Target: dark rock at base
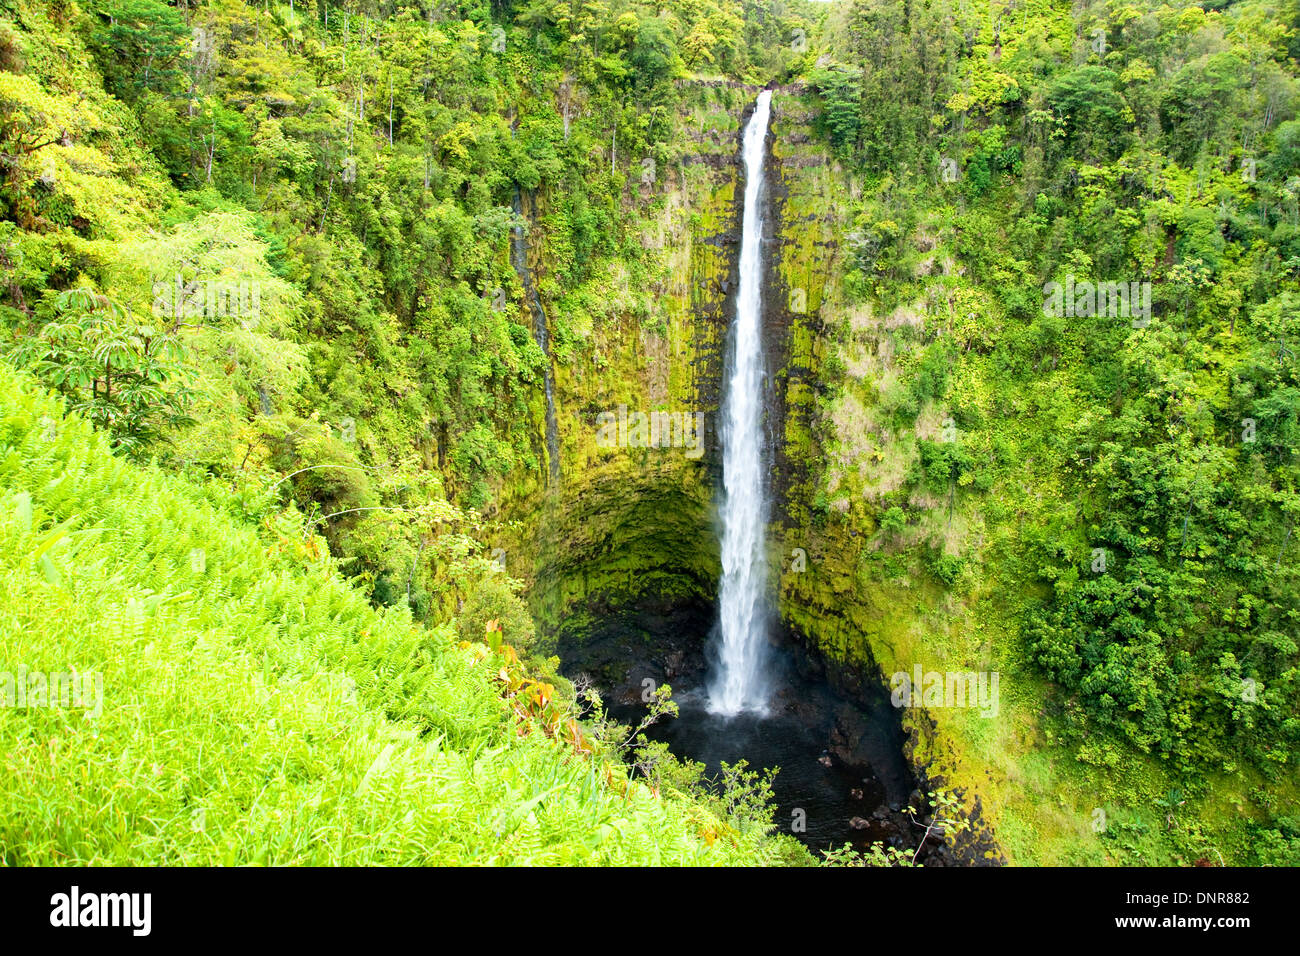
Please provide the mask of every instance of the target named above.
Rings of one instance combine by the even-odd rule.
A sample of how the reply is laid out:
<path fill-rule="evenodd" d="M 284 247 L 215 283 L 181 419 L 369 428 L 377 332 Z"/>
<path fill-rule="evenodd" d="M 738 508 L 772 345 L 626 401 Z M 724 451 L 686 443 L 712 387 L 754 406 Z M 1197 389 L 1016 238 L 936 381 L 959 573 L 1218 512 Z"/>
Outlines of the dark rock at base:
<path fill-rule="evenodd" d="M 679 650 L 674 650 L 667 655 L 664 664 L 665 676 L 672 679 L 681 673 L 685 664 L 685 653 Z"/>

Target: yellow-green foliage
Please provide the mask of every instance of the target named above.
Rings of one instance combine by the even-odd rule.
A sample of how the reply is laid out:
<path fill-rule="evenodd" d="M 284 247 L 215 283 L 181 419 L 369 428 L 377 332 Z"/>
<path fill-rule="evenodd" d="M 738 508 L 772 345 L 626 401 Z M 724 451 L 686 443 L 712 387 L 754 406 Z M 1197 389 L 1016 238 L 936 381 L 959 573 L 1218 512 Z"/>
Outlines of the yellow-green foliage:
<path fill-rule="evenodd" d="M 338 576 L 328 559 L 297 559 L 231 514 L 239 507 L 219 491 L 112 458 L 100 436 L 22 378 L 4 371 L 0 384 L 0 670 L 52 673 L 73 669 L 102 675 L 102 707 L 0 707 L 0 859 L 9 864 L 763 863 L 777 861 L 783 849 L 755 827 L 740 833 L 698 803 L 627 781 L 623 770 L 571 752 L 536 733 L 522 736 L 486 670 L 455 645 L 449 630 L 414 627 L 406 610 L 379 612 Z"/>
<path fill-rule="evenodd" d="M 783 538 L 782 614 L 833 661 L 891 672 L 913 666 L 999 671 L 1002 702 L 997 721 L 951 710 L 905 714 L 911 757 L 937 779 L 977 794 L 1009 860 L 1024 863 L 1284 862 L 1292 830 L 1294 716 L 1262 728 L 1294 703 L 1294 434 L 1279 425 L 1271 462 L 1238 437 L 1259 409 L 1294 408 L 1294 358 L 1283 323 L 1294 311 L 1294 275 L 1271 266 L 1289 258 L 1294 214 L 1279 210 L 1277 189 L 1294 170 L 1295 61 L 1272 9 L 1240 3 L 1214 13 L 1180 3 L 1091 8 L 1030 1 L 995 21 L 966 11 L 968 54 L 929 58 L 951 26 L 939 8 L 864 0 L 841 9 L 846 30 L 829 44 L 849 67 L 812 74 L 826 115 L 776 141 L 775 154 L 798 168 L 779 224 L 784 281 L 795 286 L 807 273 L 809 223 L 835 209 L 834 264 L 814 349 L 818 404 L 790 389 L 784 432 L 797 468 Z M 1151 330 L 1127 322 L 1051 321 L 1040 294 L 1046 278 L 1108 273 L 1152 280 L 1159 305 Z M 1115 561 L 1103 579 L 1086 557 L 1105 544 L 1147 576 L 1128 631 L 1116 625 Z M 1242 697 L 1242 664 L 1274 644 L 1285 661 L 1255 683 L 1274 690 L 1273 699 Z M 831 142 L 811 147 L 842 163 L 844 174 L 822 179 L 807 145 L 823 126 Z M 1138 678 L 1127 664 L 1149 653 L 1181 673 Z M 1236 130 L 1250 127 L 1270 135 L 1241 154 Z M 1067 668 L 1102 654 L 1084 684 Z M 795 322 L 791 338 L 791 379 L 804 342 Z M 875 26 L 894 16 L 910 27 L 891 36 Z M 792 569 L 792 548 L 804 549 L 807 568 Z M 1131 725 L 1149 720 L 1146 740 Z"/>

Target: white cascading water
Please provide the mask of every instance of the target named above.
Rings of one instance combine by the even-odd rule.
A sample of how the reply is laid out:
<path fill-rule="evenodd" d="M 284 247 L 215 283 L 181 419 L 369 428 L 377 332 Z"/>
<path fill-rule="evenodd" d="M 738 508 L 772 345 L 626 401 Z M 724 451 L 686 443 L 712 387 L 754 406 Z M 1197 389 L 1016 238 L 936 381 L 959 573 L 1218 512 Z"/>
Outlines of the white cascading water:
<path fill-rule="evenodd" d="M 762 346 L 761 299 L 763 265 L 761 247 L 763 227 L 761 200 L 767 127 L 770 113 L 770 91 L 762 91 L 743 137 L 743 158 L 746 178 L 732 364 L 726 392 L 721 436 L 723 445 L 722 572 L 719 600 L 720 643 L 715 677 L 709 692 L 709 711 L 731 717 L 744 711 L 767 712 L 767 691 L 764 662 L 767 639 L 767 570 L 765 536 L 768 513 L 763 418 L 764 367 Z"/>

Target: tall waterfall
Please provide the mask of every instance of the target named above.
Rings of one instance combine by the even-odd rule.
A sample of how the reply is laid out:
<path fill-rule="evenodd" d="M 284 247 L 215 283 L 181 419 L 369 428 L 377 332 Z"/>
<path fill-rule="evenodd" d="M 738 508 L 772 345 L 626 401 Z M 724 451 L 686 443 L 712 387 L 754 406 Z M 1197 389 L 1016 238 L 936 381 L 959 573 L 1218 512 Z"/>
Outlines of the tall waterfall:
<path fill-rule="evenodd" d="M 766 134 L 770 115 L 770 91 L 762 91 L 743 136 L 743 156 L 746 178 L 733 347 L 724 403 L 721 436 L 723 445 L 722 574 L 720 589 L 720 642 L 716 673 L 710 690 L 709 711 L 728 717 L 744 711 L 766 712 L 767 692 L 764 662 L 768 623 L 768 578 L 764 539 L 768 517 L 767 458 L 764 437 L 764 366 L 762 344 L 761 302 L 763 271 L 761 244 L 763 229 L 761 198 L 763 183 Z"/>

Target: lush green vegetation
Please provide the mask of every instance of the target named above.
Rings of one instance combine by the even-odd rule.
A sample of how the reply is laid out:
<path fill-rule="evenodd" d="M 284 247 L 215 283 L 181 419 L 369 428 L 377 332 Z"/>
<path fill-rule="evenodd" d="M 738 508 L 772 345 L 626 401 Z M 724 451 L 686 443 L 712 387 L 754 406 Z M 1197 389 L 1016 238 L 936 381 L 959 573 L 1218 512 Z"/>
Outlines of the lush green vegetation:
<path fill-rule="evenodd" d="M 1104 839 L 1120 860 L 1234 858 L 1296 863 L 1294 773 L 1300 753 L 1300 557 L 1294 537 L 1300 368 L 1294 350 L 1300 287 L 1295 249 L 1298 107 L 1295 4 L 1120 3 L 902 4 L 857 0 L 839 8 L 825 38 L 830 55 L 812 72 L 828 141 L 861 181 L 861 198 L 843 215 L 844 317 L 829 316 L 827 335 L 839 345 L 838 388 L 823 403 L 823 441 L 843 446 L 849 409 L 868 407 L 874 438 L 863 438 L 881 476 L 901 459 L 895 481 L 830 469 L 813 496 L 823 527 L 840 521 L 830 504 L 866 493 L 848 520 L 881 527 L 885 549 L 867 557 L 869 580 L 903 582 L 914 568 L 966 603 L 994 648 L 974 651 L 984 666 L 999 665 L 1033 696 L 1045 739 L 1032 747 L 1006 741 L 1026 773 L 1034 750 L 1060 749 L 1082 765 L 1066 772 L 1081 798 L 1147 811 L 1165 833 L 1134 842 L 1111 827 Z M 1050 308 L 1050 283 L 1150 283 L 1152 309 Z M 1252 820 L 1240 830 L 1220 819 L 1229 804 Z M 885 359 L 862 358 L 862 345 L 889 339 Z M 865 379 L 844 369 L 874 361 L 886 368 Z M 853 321 L 867 307 L 884 321 Z"/>
<path fill-rule="evenodd" d="M 6 156 L 0 199 L 0 253 L 13 270 L 0 316 L 20 339 L 68 337 L 62 290 L 83 285 L 178 340 L 186 352 L 196 425 L 149 449 L 192 474 L 219 477 L 240 489 L 258 489 L 297 471 L 280 495 L 338 517 L 323 524 L 334 551 L 354 558 L 381 601 L 412 601 L 420 618 L 455 607 L 422 543 L 431 526 L 403 515 L 436 496 L 479 510 L 544 485 L 546 451 L 535 434 L 543 363 L 509 254 L 516 190 L 546 202 L 528 225 L 531 245 L 544 246 L 546 269 L 537 284 L 550 305 L 552 352 L 559 363 L 595 351 L 588 329 L 624 313 L 647 315 L 654 264 L 642 247 L 635 191 L 656 163 L 667 169 L 674 155 L 680 80 L 692 70 L 767 77 L 798 57 L 787 40 L 797 19 L 760 2 L 743 17 L 724 4 L 700 3 L 667 18 L 645 4 L 547 4 L 322 3 L 309 8 L 226 1 L 191 5 L 142 0 L 76 5 L 5 1 L 0 46 L 0 151 Z M 613 262 L 640 298 L 618 309 L 608 293 Z M 129 445 L 136 425 L 122 421 L 114 436 Z M 98 345 L 83 333 L 82 363 Z"/>
<path fill-rule="evenodd" d="M 757 86 L 778 82 L 773 151 L 784 167 L 774 258 L 781 283 L 808 293 L 788 341 L 786 451 L 794 459 L 785 540 L 812 553 L 812 573 L 784 580 L 785 613 L 837 664 L 891 667 L 920 659 L 1003 671 L 1007 716 L 995 727 L 941 714 L 935 769 L 984 803 L 1016 861 L 1300 863 L 1300 600 L 1296 445 L 1300 442 L 1300 9 L 1293 0 L 1186 2 L 677 0 L 254 3 L 249 0 L 0 0 L 0 352 L 27 377 L 4 376 L 0 566 L 6 579 L 4 660 L 55 671 L 70 661 L 105 673 L 104 714 L 0 710 L 6 748 L 0 855 L 6 862 L 766 862 L 807 860 L 770 832 L 761 779 L 737 769 L 718 789 L 647 744 L 620 770 L 626 730 L 578 713 L 552 652 L 555 633 L 579 634 L 618 597 L 701 597 L 716 572 L 706 547 L 709 476 L 689 463 L 598 454 L 585 425 L 618 402 L 693 408 L 717 340 L 709 318 L 725 297 L 738 121 Z M 1151 283 L 1150 318 L 1044 309 L 1050 283 Z M 542 381 L 556 380 L 563 490 L 550 487 Z M 538 346 L 523 274 L 546 308 L 549 351 Z"/>
<path fill-rule="evenodd" d="M 491 526 L 477 510 L 542 487 L 546 454 L 536 436 L 542 363 L 508 249 L 511 230 L 526 227 L 545 254 L 555 359 L 594 349 L 580 332 L 606 316 L 602 292 L 609 261 L 626 262 L 644 289 L 644 256 L 625 195 L 656 156 L 667 165 L 680 80 L 694 69 L 767 74 L 792 55 L 769 4 L 747 19 L 709 3 L 667 19 L 645 4 L 500 6 L 175 4 L 146 0 L 73 5 L 6 1 L 0 8 L 0 257 L 7 358 L 65 401 L 61 408 L 5 373 L 5 662 L 51 673 L 73 665 L 103 675 L 103 712 L 4 708 L 4 811 L 0 855 L 7 863 L 127 862 L 806 863 L 797 843 L 774 837 L 762 779 L 739 768 L 714 785 L 662 755 L 641 758 L 651 785 L 631 781 L 621 758 L 636 736 L 602 718 L 579 723 L 554 658 L 529 657 L 535 625 L 485 541 Z M 547 200 L 530 225 L 511 207 Z"/>
<path fill-rule="evenodd" d="M 464 644 L 446 626 L 430 631 L 414 625 L 405 609 L 377 610 L 347 582 L 304 523 L 283 521 L 261 532 L 244 521 L 228 491 L 114 459 L 104 438 L 11 372 L 0 373 L 0 574 L 6 596 L 0 615 L 5 661 L 47 675 L 74 669 L 100 675 L 102 699 L 72 708 L 30 696 L 26 708 L 0 707 L 0 738 L 5 741 L 0 818 L 0 860 L 7 864 L 398 864 L 402 863 L 677 864 L 792 862 L 807 858 L 796 842 L 770 838 L 770 812 L 739 783 L 719 796 L 630 780 L 614 750 L 569 728 L 544 705 L 554 689 L 519 675 L 500 642 Z"/>

